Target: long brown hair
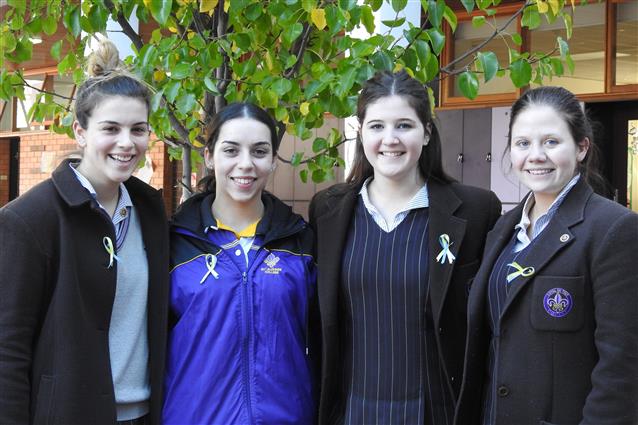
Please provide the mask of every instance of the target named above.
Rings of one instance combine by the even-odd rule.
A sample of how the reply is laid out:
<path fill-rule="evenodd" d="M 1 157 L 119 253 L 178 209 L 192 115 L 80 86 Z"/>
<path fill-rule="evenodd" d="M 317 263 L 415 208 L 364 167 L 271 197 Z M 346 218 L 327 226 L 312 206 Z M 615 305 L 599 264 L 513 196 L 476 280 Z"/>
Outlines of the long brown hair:
<path fill-rule="evenodd" d="M 425 180 L 435 179 L 443 183 L 450 183 L 455 180 L 444 172 L 442 163 L 441 142 L 439 134 L 432 117 L 428 95 L 424 86 L 403 70 L 396 73 L 385 71 L 377 73 L 365 83 L 358 99 L 357 108 L 357 117 L 360 125 L 363 124 L 368 106 L 382 98 L 394 95 L 403 97 L 414 110 L 425 130 L 430 123 L 431 131 L 429 143 L 423 147 L 418 162 L 419 170 Z M 351 171 L 346 181 L 354 186 L 359 186 L 369 177 L 374 174 L 374 169 L 366 157 L 358 134 L 354 160 Z"/>

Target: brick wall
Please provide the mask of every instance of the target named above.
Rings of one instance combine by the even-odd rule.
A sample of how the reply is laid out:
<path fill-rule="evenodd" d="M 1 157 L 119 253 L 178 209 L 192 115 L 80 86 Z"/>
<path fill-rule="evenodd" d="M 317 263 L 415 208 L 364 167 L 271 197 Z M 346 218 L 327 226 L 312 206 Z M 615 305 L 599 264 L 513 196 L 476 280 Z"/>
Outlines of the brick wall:
<path fill-rule="evenodd" d="M 48 178 L 52 172 L 62 160 L 80 152 L 75 141 L 64 135 L 59 135 L 45 131 L 20 134 L 19 151 L 19 194 L 22 194 L 38 183 Z M 165 161 L 164 144 L 159 142 L 151 142 L 149 154 L 153 167 L 153 172 L 149 183 L 156 188 L 162 188 L 164 184 L 164 169 Z"/>

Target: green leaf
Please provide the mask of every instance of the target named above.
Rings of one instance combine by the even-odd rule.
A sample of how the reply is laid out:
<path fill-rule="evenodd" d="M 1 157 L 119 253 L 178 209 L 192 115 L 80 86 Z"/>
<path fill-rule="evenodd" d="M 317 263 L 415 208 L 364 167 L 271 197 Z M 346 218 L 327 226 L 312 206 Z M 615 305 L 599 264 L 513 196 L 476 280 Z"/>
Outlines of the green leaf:
<path fill-rule="evenodd" d="M 369 6 L 365 5 L 361 7 L 361 20 L 364 26 L 369 34 L 373 34 L 375 29 L 375 18 L 372 10 Z"/>
<path fill-rule="evenodd" d="M 365 0 L 365 4 L 370 5 L 370 6 L 374 12 L 380 9 L 383 3 L 383 0 Z"/>
<path fill-rule="evenodd" d="M 71 6 L 66 9 L 63 20 L 65 26 L 71 33 L 74 37 L 78 37 L 81 31 L 80 20 L 80 8 L 77 6 Z"/>
<path fill-rule="evenodd" d="M 339 0 L 339 7 L 344 10 L 350 11 L 356 6 L 357 2 L 356 0 Z"/>
<path fill-rule="evenodd" d="M 59 40 L 54 43 L 53 44 L 50 50 L 51 55 L 56 61 L 60 61 L 61 50 L 63 42 L 63 40 Z"/>
<path fill-rule="evenodd" d="M 405 9 L 405 8 L 407 4 L 407 0 L 391 0 L 391 4 L 392 8 L 395 12 L 399 12 Z"/>
<path fill-rule="evenodd" d="M 441 52 L 445 44 L 445 37 L 442 32 L 434 28 L 427 30 L 427 32 L 430 39 L 433 51 L 438 56 Z"/>
<path fill-rule="evenodd" d="M 171 74 L 171 78 L 179 80 L 182 80 L 191 76 L 193 71 L 191 64 L 187 63 L 179 63 L 172 69 Z"/>
<path fill-rule="evenodd" d="M 540 14 L 538 12 L 537 8 L 533 7 L 526 7 L 523 14 L 521 21 L 521 26 L 530 28 L 530 30 L 538 28 L 541 24 Z"/>
<path fill-rule="evenodd" d="M 307 12 L 309 13 L 314 9 L 315 9 L 317 4 L 317 0 L 302 0 L 301 4 L 303 9 Z"/>
<path fill-rule="evenodd" d="M 176 102 L 175 105 L 178 111 L 183 114 L 187 114 L 191 112 L 197 104 L 196 96 L 192 93 L 187 93 L 187 94 L 179 97 Z"/>
<path fill-rule="evenodd" d="M 518 59 L 518 60 L 510 64 L 510 78 L 515 86 L 515 87 L 519 88 L 529 84 L 532 77 L 532 67 L 526 60 L 522 59 Z"/>
<path fill-rule="evenodd" d="M 294 41 L 302 34 L 303 30 L 303 25 L 298 22 L 294 24 L 286 27 L 283 32 L 282 36 L 285 42 L 289 45 Z"/>
<path fill-rule="evenodd" d="M 564 13 L 563 15 L 564 25 L 565 23 L 566 33 L 567 39 L 570 39 L 572 37 L 573 29 L 573 24 L 572 17 L 569 13 Z"/>
<path fill-rule="evenodd" d="M 280 97 L 287 93 L 292 89 L 292 85 L 291 81 L 285 78 L 279 78 L 269 87 Z"/>
<path fill-rule="evenodd" d="M 455 32 L 457 27 L 457 19 L 456 15 L 452 9 L 448 6 L 446 4 L 444 8 L 444 12 L 443 16 L 450 26 L 452 30 L 452 32 Z"/>
<path fill-rule="evenodd" d="M 19 63 L 27 61 L 31 59 L 33 48 L 33 44 L 26 38 L 21 39 L 16 42 L 15 48 L 11 54 L 10 59 L 14 62 Z"/>
<path fill-rule="evenodd" d="M 154 112 L 158 110 L 161 104 L 161 102 L 163 94 L 163 90 L 160 90 L 153 94 L 153 95 L 151 99 L 150 106 L 151 112 Z"/>
<path fill-rule="evenodd" d="M 550 61 L 551 66 L 554 74 L 558 76 L 562 76 L 564 73 L 564 68 L 562 63 L 560 59 L 556 58 L 551 58 Z"/>
<path fill-rule="evenodd" d="M 42 20 L 42 29 L 46 35 L 52 35 L 56 32 L 58 23 L 57 22 L 57 18 L 56 20 L 55 16 L 49 15 L 50 16 L 43 17 Z"/>
<path fill-rule="evenodd" d="M 461 0 L 461 2 L 468 14 L 469 14 L 473 11 L 475 3 L 475 1 L 473 0 Z"/>
<path fill-rule="evenodd" d="M 6 54 L 14 51 L 17 45 L 17 40 L 12 32 L 4 32 L 0 34 L 0 52 Z"/>
<path fill-rule="evenodd" d="M 481 15 L 482 16 L 474 16 L 472 19 L 472 26 L 475 28 L 479 28 L 483 25 L 484 25 L 486 21 L 485 16 Z"/>
<path fill-rule="evenodd" d="M 575 67 L 575 65 L 572 58 L 570 54 L 568 52 L 565 57 L 565 61 L 567 65 L 571 75 L 573 75 Z"/>
<path fill-rule="evenodd" d="M 263 5 L 259 3 L 255 3 L 247 7 L 244 11 L 244 16 L 250 21 L 254 21 L 258 19 L 263 13 L 264 12 L 263 7 Z"/>
<path fill-rule="evenodd" d="M 306 169 L 304 169 L 299 172 L 299 174 L 300 178 L 303 183 L 307 183 L 308 177 L 308 170 Z M 295 166 L 297 165 L 292 165 Z"/>
<path fill-rule="evenodd" d="M 560 55 L 564 60 L 569 53 L 569 47 L 566 41 L 561 37 L 557 37 L 557 41 L 559 49 Z"/>
<path fill-rule="evenodd" d="M 168 102 L 173 103 L 176 98 L 181 88 L 181 85 L 179 81 L 170 81 L 164 88 L 164 93 L 166 98 Z"/>
<path fill-rule="evenodd" d="M 477 7 L 482 10 L 484 10 L 488 8 L 491 5 L 492 1 L 490 0 L 476 0 Z"/>
<path fill-rule="evenodd" d="M 436 29 L 440 28 L 443 16 L 445 9 L 445 2 L 442 0 L 428 0 L 428 19 L 432 25 Z"/>
<path fill-rule="evenodd" d="M 391 71 L 393 68 L 393 61 L 390 57 L 387 52 L 383 51 L 377 51 L 372 57 L 372 63 L 376 70 L 384 70 Z"/>
<path fill-rule="evenodd" d="M 324 138 L 319 137 L 314 140 L 312 147 L 312 149 L 314 153 L 318 153 L 324 150 L 328 147 L 327 140 Z"/>
<path fill-rule="evenodd" d="M 217 95 L 221 95 L 221 93 L 218 88 L 216 84 L 215 84 L 208 75 L 204 79 L 204 83 L 207 90 L 217 96 Z"/>
<path fill-rule="evenodd" d="M 476 97 L 478 93 L 479 83 L 478 79 L 475 73 L 470 71 L 467 71 L 460 74 L 457 78 L 457 84 L 460 91 L 464 96 L 471 100 L 472 100 Z"/>
<path fill-rule="evenodd" d="M 351 54 L 353 58 L 358 58 L 368 56 L 372 54 L 376 50 L 376 46 L 375 46 L 364 41 L 358 41 L 354 43 L 351 49 Z"/>
<path fill-rule="evenodd" d="M 486 83 L 494 77 L 499 68 L 498 59 L 496 55 L 492 52 L 479 52 L 477 55 L 480 62 L 482 66 L 484 74 L 484 80 Z"/>
<path fill-rule="evenodd" d="M 511 33 L 511 38 L 514 43 L 519 46 L 522 45 L 522 39 L 521 35 L 517 33 L 513 33 L 512 35 Z"/>
<path fill-rule="evenodd" d="M 338 78 L 338 82 L 337 86 L 335 90 L 335 94 L 340 97 L 341 97 L 348 93 L 352 87 L 355 81 L 356 76 L 358 69 L 354 67 L 350 67 L 344 72 L 340 74 Z"/>
<path fill-rule="evenodd" d="M 404 23 L 406 19 L 405 17 L 403 17 L 393 20 L 382 20 L 381 22 L 387 27 L 392 28 L 399 27 L 404 24 Z"/>
<path fill-rule="evenodd" d="M 161 26 L 165 26 L 169 18 L 172 7 L 173 0 L 150 0 L 150 10 L 153 17 Z"/>
<path fill-rule="evenodd" d="M 414 43 L 415 47 L 421 66 L 425 66 L 427 63 L 431 55 L 431 50 L 429 44 L 423 40 L 418 39 Z"/>
<path fill-rule="evenodd" d="M 98 2 L 92 4 L 93 5 L 90 12 L 87 16 L 95 32 L 100 32 L 105 30 L 107 22 L 109 15 L 109 11 Z"/>

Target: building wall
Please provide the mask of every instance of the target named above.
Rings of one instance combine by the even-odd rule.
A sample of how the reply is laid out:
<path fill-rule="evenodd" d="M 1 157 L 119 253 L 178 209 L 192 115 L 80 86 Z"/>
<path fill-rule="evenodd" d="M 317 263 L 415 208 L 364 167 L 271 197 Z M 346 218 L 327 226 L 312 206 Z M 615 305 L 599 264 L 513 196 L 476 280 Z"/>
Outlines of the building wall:
<path fill-rule="evenodd" d="M 19 152 L 19 194 L 23 194 L 38 183 L 48 178 L 52 172 L 63 159 L 80 153 L 76 142 L 64 135 L 60 135 L 45 131 L 20 133 Z M 146 159 L 152 162 L 152 173 L 143 169 L 137 172 L 138 176 L 156 188 L 162 188 L 164 184 L 164 165 L 165 159 L 164 144 L 160 142 L 152 142 Z M 0 196 L 0 206 L 3 200 Z M 0 176 L 4 172 L 0 171 Z"/>
<path fill-rule="evenodd" d="M 9 139 L 0 139 L 0 206 L 6 204 L 9 200 L 9 191 L 10 159 L 10 144 Z"/>

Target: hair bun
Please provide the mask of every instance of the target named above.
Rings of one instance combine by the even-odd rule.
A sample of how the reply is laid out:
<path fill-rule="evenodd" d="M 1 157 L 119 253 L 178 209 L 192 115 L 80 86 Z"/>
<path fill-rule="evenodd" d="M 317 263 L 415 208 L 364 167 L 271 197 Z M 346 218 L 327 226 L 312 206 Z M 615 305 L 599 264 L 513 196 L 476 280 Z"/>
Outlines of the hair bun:
<path fill-rule="evenodd" d="M 105 75 L 119 68 L 120 64 L 119 53 L 114 43 L 107 39 L 101 39 L 97 48 L 90 56 L 88 60 L 87 69 L 89 77 L 97 77 Z"/>

